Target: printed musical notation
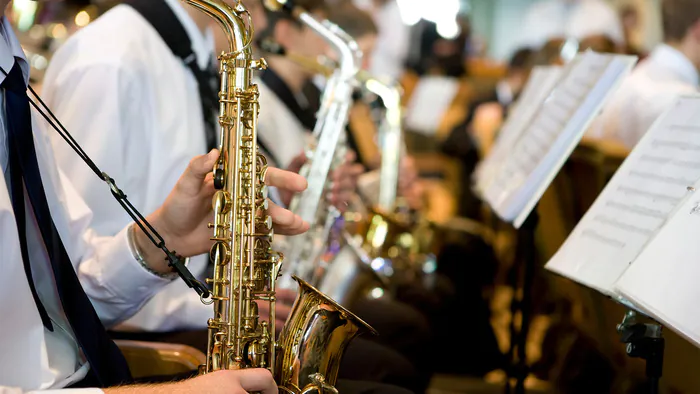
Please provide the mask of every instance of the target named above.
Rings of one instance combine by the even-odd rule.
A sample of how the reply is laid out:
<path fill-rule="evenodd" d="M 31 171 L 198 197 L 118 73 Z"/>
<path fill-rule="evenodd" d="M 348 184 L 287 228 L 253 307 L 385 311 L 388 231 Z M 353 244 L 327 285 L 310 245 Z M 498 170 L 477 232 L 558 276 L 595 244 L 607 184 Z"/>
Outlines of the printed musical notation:
<path fill-rule="evenodd" d="M 460 83 L 454 78 L 438 76 L 427 76 L 421 78 L 412 95 L 407 107 L 405 122 L 406 127 L 413 131 L 426 135 L 433 135 L 438 131 L 443 118 L 448 111 L 460 89 Z"/>
<path fill-rule="evenodd" d="M 700 178 L 700 158 L 695 150 L 687 148 L 700 144 L 700 134 L 689 135 L 687 131 L 700 124 L 700 96 L 687 96 L 682 98 L 663 116 L 658 120 L 634 149 L 563 245 L 546 266 L 550 270 L 554 271 L 611 296 L 615 293 L 613 287 L 615 282 L 635 259 L 688 194 L 688 187 L 694 185 Z"/>
<path fill-rule="evenodd" d="M 560 66 L 537 66 L 533 70 L 517 101 L 513 105 L 509 114 L 499 132 L 494 145 L 487 156 L 480 162 L 475 172 L 475 178 L 474 187 L 478 194 L 482 194 L 487 190 L 499 167 L 509 155 L 511 150 L 554 87 L 561 77 L 565 69 Z M 571 67 L 576 60 L 567 66 Z"/>
<path fill-rule="evenodd" d="M 578 56 L 573 65 L 565 69 L 561 78 L 554 89 L 538 109 L 510 150 L 510 154 L 501 158 L 504 162 L 493 175 L 493 179 L 482 195 L 502 219 L 513 222 L 515 227 L 519 227 L 525 220 L 545 190 L 578 142 L 581 136 L 602 106 L 604 102 L 635 62 L 637 58 L 626 56 L 610 55 L 587 52 Z"/>
<path fill-rule="evenodd" d="M 679 207 L 646 245 L 634 262 L 621 276 L 614 287 L 617 292 L 637 308 L 691 341 L 700 347 L 700 316 L 695 312 L 700 294 L 698 279 L 700 275 L 700 266 L 697 262 L 700 251 L 700 243 L 697 238 L 700 233 L 700 216 L 697 211 L 700 206 L 700 194 L 696 191 L 689 194 L 681 203 Z M 700 182 L 694 184 L 695 191 L 700 187 Z"/>

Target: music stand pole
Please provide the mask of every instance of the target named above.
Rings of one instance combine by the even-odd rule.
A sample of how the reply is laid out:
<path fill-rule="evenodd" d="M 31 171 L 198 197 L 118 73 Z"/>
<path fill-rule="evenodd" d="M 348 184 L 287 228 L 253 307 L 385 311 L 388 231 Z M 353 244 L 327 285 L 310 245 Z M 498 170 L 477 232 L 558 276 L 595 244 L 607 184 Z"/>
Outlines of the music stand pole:
<path fill-rule="evenodd" d="M 646 375 L 648 380 L 649 390 L 649 394 L 658 394 L 660 379 L 662 375 L 665 344 L 665 340 L 662 336 L 662 325 L 654 323 L 638 323 L 636 320 L 636 313 L 629 310 L 623 319 L 622 323 L 617 326 L 617 330 L 620 335 L 621 342 L 626 343 L 626 352 L 628 356 L 635 358 L 640 358 L 646 360 Z"/>
<path fill-rule="evenodd" d="M 508 355 L 509 360 L 512 364 L 508 367 L 505 391 L 506 394 L 511 394 L 510 376 L 516 377 L 515 394 L 525 394 L 525 380 L 529 373 L 529 367 L 527 363 L 526 345 L 533 311 L 532 298 L 533 285 L 537 263 L 537 259 L 535 239 L 535 233 L 539 219 L 536 205 L 517 233 L 516 258 L 513 269 L 512 281 L 514 294 L 511 306 L 512 317 L 510 327 L 510 345 Z M 521 316 L 521 323 L 519 331 L 515 325 L 515 319 L 519 309 Z M 522 294 L 518 300 L 518 288 L 522 288 Z"/>

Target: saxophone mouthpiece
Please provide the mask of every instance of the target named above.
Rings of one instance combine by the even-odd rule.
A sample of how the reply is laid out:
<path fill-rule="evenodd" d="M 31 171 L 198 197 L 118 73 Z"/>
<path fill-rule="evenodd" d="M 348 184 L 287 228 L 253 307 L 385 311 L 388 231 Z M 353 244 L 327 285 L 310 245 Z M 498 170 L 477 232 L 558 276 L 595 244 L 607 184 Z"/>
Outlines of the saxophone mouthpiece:
<path fill-rule="evenodd" d="M 305 12 L 305 10 L 298 6 L 291 0 L 263 0 L 263 4 L 269 11 L 274 12 L 285 12 L 290 14 L 295 17 L 298 17 L 298 15 Z"/>
<path fill-rule="evenodd" d="M 271 37 L 267 37 L 262 39 L 257 43 L 259 47 L 262 51 L 267 52 L 273 55 L 279 55 L 283 56 L 286 54 L 286 50 L 277 42 Z"/>
<path fill-rule="evenodd" d="M 263 0 L 264 6 L 269 10 L 274 12 L 279 11 L 280 11 L 285 8 L 291 9 L 294 7 L 291 3 L 291 1 L 285 0 Z"/>

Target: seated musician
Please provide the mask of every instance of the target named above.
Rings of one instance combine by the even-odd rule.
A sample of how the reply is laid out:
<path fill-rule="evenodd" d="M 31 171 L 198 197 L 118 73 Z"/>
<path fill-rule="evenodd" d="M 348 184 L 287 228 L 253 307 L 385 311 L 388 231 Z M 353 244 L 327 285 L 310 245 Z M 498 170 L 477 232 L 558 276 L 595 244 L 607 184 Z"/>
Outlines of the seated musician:
<path fill-rule="evenodd" d="M 697 92 L 700 79 L 698 72 L 700 68 L 700 10 L 693 0 L 664 0 L 661 5 L 662 9 L 664 42 L 658 45 L 649 56 L 639 63 L 623 81 L 620 87 L 609 100 L 605 110 L 589 129 L 588 136 L 601 139 L 610 139 L 620 142 L 629 148 L 633 148 L 660 115 L 674 102 L 678 95 Z"/>
<path fill-rule="evenodd" d="M 45 76 L 44 87 L 47 101 L 83 143 L 86 151 L 105 167 L 105 171 L 136 191 L 132 195 L 136 206 L 155 210 L 157 202 L 164 198 L 163 191 L 175 183 L 175 174 L 183 167 L 182 160 L 216 145 L 216 117 L 218 113 L 218 77 L 213 55 L 216 38 L 211 28 L 212 20 L 206 15 L 178 0 L 133 0 L 125 4 L 116 6 L 73 36 L 57 51 Z M 207 351 L 205 324 L 213 315 L 213 307 L 202 304 L 197 295 L 181 283 L 173 281 L 134 317 L 120 326 L 114 335 L 120 338 L 186 343 Z M 92 222 L 99 235 L 113 235 L 128 222 L 129 217 L 115 211 L 107 190 L 103 190 L 85 171 L 83 166 L 56 138 L 57 158 L 61 167 L 75 182 L 79 192 L 95 212 Z M 351 392 L 363 392 L 367 390 L 401 390 L 378 384 L 340 381 L 339 389 Z M 203 279 L 209 264 L 205 254 L 192 257 L 190 266 L 195 275 Z M 264 10 L 258 1 L 249 1 L 258 28 L 263 29 L 266 22 Z M 290 194 L 281 191 L 270 196 L 283 205 Z M 260 315 L 266 315 L 267 303 L 260 303 Z M 277 294 L 281 298 L 295 299 L 296 294 Z M 286 316 L 280 312 L 278 324 L 281 328 Z M 91 116 L 87 117 L 75 108 L 90 112 Z"/>
<path fill-rule="evenodd" d="M 44 391 L 107 393 L 225 393 L 251 391 L 273 394 L 278 390 L 269 372 L 261 369 L 238 371 L 222 371 L 176 383 L 135 385 L 123 356 L 108 336 L 103 325 L 111 326 L 131 316 L 152 296 L 176 279 L 161 250 L 151 242 L 139 227 L 123 219 L 120 230 L 108 235 L 89 227 L 92 213 L 71 183 L 75 177 L 67 177 L 58 169 L 54 157 L 55 152 L 48 140 L 51 130 L 34 127 L 27 90 L 29 64 L 5 14 L 9 0 L 0 0 L 0 180 L 0 247 L 2 251 L 3 273 L 0 277 L 1 314 L 0 333 L 0 392 L 14 394 Z M 207 176 L 218 156 L 215 150 L 208 154 L 195 157 L 188 166 L 181 165 L 182 176 L 175 182 L 171 193 L 155 202 L 148 220 L 162 235 L 168 247 L 187 257 L 207 252 L 210 233 L 204 224 L 211 219 L 210 201 L 213 193 L 212 181 Z M 280 232 L 294 234 L 305 231 L 309 226 L 287 211 L 273 205 L 269 211 Z M 271 168 L 267 180 L 271 185 L 286 186 L 297 192 L 305 187 L 304 180 L 293 174 Z M 95 115 L 89 108 L 75 108 L 84 118 Z M 107 185 L 96 183 L 95 187 L 110 189 Z M 48 115 L 49 109 L 43 106 L 42 112 Z"/>
<path fill-rule="evenodd" d="M 622 24 L 613 6 L 603 0 L 547 0 L 534 3 L 529 7 L 522 19 L 518 30 L 513 32 L 517 34 L 516 47 L 528 47 L 535 50 L 540 48 L 552 39 L 561 38 L 570 38 L 580 41 L 587 37 L 602 35 L 613 41 L 617 47 L 622 48 L 625 42 Z"/>
<path fill-rule="evenodd" d="M 269 67 L 262 74 L 259 85 L 261 93 L 261 114 L 259 126 L 259 139 L 271 162 L 284 166 L 294 162 L 309 141 L 311 131 L 315 126 L 318 101 L 305 95 L 303 89 L 314 77 L 315 71 L 293 60 L 291 56 L 304 58 L 314 62 L 318 56 L 326 53 L 325 42 L 313 31 L 282 13 L 268 13 L 270 26 L 264 38 L 281 46 L 289 56 L 274 54 L 265 54 Z M 404 366 L 406 360 L 394 350 L 412 352 L 426 344 L 427 324 L 419 313 L 407 305 L 398 303 L 373 302 L 366 309 L 361 305 L 352 305 L 350 309 L 376 329 L 381 335 L 375 338 L 358 338 L 352 342 L 346 353 L 342 372 L 359 379 L 368 379 L 360 366 L 375 363 L 384 365 L 375 369 L 386 375 L 389 382 L 406 386 L 419 392 L 428 381 L 414 382 L 416 374 L 414 368 Z M 327 17 L 329 12 L 322 1 L 305 1 L 302 5 L 320 20 Z M 356 176 L 362 171 L 362 166 L 353 166 L 348 169 Z M 350 196 L 344 195 L 341 201 L 348 201 Z M 368 357 L 370 351 L 377 356 Z"/>
<path fill-rule="evenodd" d="M 493 334 L 488 331 L 490 327 L 488 319 L 479 309 L 477 320 L 473 320 L 469 328 L 450 324 L 448 320 L 456 308 L 468 310 L 474 299 L 471 295 L 480 288 L 465 289 L 460 293 L 470 293 L 469 305 L 460 302 L 468 298 L 457 299 L 453 290 L 452 279 L 461 285 L 465 282 L 459 279 L 436 274 L 436 285 L 428 287 L 418 280 L 401 284 L 394 295 L 396 299 L 422 312 L 427 318 L 433 333 L 433 340 L 429 356 L 420 348 L 415 348 L 408 352 L 406 348 L 401 351 L 410 358 L 422 373 L 431 372 L 460 373 L 465 372 L 480 374 L 489 371 L 501 365 L 491 360 L 500 358 L 498 349 L 493 338 L 493 347 L 489 348 Z M 371 55 L 376 31 L 368 15 L 349 4 L 331 9 L 328 18 L 354 37 L 365 54 L 363 61 L 365 68 L 375 60 Z M 405 182 L 398 190 L 398 195 L 405 197 L 411 193 L 420 193 L 415 188 L 415 171 L 412 175 L 404 165 L 400 170 L 400 183 Z M 477 344 L 468 341 L 448 348 L 440 347 L 440 338 L 461 335 L 466 332 L 477 332 L 480 339 Z M 374 321 L 373 310 L 378 303 L 374 301 L 364 301 L 353 304 L 353 311 Z M 358 127 L 366 126 L 367 122 L 355 122 L 351 120 L 349 127 L 351 139 L 366 138 L 364 130 L 357 130 Z M 316 94 L 307 86 L 305 92 L 312 102 L 317 102 L 319 94 L 316 88 Z M 354 109 L 367 104 L 358 99 L 354 103 Z M 363 116 L 363 111 L 351 112 L 351 117 Z M 356 141 L 355 146 L 362 145 Z M 482 352 L 481 347 L 488 350 Z M 376 133 L 376 127 L 371 132 Z M 464 358 L 464 354 L 471 355 Z"/>

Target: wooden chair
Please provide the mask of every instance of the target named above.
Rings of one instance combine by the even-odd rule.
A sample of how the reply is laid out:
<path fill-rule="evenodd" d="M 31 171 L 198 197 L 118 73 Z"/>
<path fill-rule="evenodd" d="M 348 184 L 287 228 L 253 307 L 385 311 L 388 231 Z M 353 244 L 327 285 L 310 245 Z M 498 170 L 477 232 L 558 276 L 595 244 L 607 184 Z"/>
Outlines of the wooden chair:
<path fill-rule="evenodd" d="M 174 375 L 184 373 L 198 369 L 198 367 L 206 362 L 206 356 L 200 351 L 192 347 L 186 345 L 163 343 L 122 340 L 115 340 L 116 343 L 124 355 L 134 378 L 136 379 L 149 376 L 153 376 Z"/>

